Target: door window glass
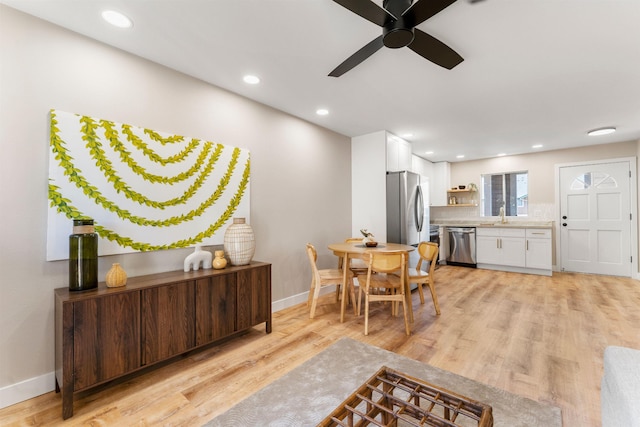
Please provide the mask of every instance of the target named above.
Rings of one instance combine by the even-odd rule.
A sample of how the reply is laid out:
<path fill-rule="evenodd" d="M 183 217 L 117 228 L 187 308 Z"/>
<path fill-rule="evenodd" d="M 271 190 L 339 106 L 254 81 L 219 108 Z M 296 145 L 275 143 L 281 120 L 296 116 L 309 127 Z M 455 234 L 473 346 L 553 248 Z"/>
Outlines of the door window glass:
<path fill-rule="evenodd" d="M 592 187 L 600 189 L 609 189 L 618 187 L 617 181 L 611 176 L 603 172 L 587 172 L 574 178 L 570 186 L 570 190 L 583 190 Z"/>

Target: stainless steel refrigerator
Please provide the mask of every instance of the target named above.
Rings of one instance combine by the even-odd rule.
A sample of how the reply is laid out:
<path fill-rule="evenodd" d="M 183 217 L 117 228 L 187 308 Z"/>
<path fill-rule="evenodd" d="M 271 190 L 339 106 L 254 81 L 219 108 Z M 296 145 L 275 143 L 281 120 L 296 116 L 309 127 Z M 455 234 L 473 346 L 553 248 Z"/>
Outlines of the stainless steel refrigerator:
<path fill-rule="evenodd" d="M 404 244 L 416 246 L 422 241 L 429 241 L 429 224 L 428 181 L 415 173 L 402 171 L 400 172 L 387 172 L 387 180 L 386 184 L 387 198 L 386 214 L 387 218 L 387 242 Z"/>

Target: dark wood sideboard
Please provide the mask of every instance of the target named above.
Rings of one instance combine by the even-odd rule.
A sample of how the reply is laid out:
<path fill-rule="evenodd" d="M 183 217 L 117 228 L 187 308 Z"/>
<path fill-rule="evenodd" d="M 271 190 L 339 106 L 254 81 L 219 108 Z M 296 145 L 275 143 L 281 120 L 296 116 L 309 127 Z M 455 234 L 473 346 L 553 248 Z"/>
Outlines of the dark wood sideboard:
<path fill-rule="evenodd" d="M 266 333 L 270 333 L 272 328 L 271 293 L 271 263 L 252 262 L 244 266 L 231 266 L 221 270 L 175 271 L 129 278 L 125 287 L 109 288 L 100 282 L 97 289 L 71 293 L 68 288 L 55 289 L 55 364 L 56 392 L 62 392 L 62 415 L 65 420 L 73 415 L 73 398 L 75 393 L 84 391 L 200 347 L 215 343 L 266 321 Z"/>

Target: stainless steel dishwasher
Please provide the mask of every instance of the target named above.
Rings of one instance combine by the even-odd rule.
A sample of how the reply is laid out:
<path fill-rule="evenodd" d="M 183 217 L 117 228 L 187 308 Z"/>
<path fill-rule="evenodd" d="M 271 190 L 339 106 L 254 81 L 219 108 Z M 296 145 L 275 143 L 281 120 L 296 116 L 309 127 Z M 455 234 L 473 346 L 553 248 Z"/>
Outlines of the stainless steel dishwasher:
<path fill-rule="evenodd" d="M 449 252 L 447 258 L 447 264 L 471 267 L 476 268 L 476 227 L 447 227 L 449 244 Z"/>

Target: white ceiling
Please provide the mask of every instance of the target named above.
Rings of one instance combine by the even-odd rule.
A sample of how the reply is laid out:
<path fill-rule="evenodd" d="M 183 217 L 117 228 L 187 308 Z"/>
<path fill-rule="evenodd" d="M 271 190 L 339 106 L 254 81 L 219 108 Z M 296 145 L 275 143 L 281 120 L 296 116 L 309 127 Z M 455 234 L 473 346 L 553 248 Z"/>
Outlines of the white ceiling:
<path fill-rule="evenodd" d="M 457 161 L 456 155 L 465 154 L 465 160 L 531 152 L 533 144 L 544 144 L 539 151 L 640 139 L 640 0 L 487 0 L 475 3 L 459 0 L 418 27 L 455 49 L 466 60 L 450 71 L 430 63 L 407 48 L 381 50 L 340 78 L 327 77 L 328 72 L 382 32 L 380 28 L 330 0 L 0 0 L 12 7 L 351 137 L 385 129 L 399 136 L 411 132 L 415 136 L 405 138 L 412 143 L 414 153 L 432 161 Z M 100 12 L 108 7 L 125 13 L 135 22 L 131 30 L 113 28 L 101 20 Z M 585 131 L 604 126 L 618 127 L 616 134 L 589 138 Z M 261 84 L 251 87 L 241 80 L 247 72 L 261 77 Z M 329 116 L 317 116 L 314 111 L 321 106 L 330 110 Z"/>

